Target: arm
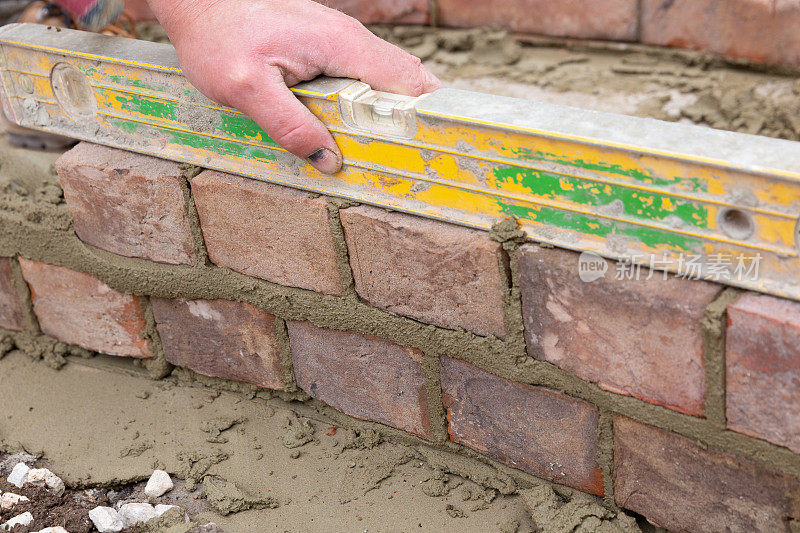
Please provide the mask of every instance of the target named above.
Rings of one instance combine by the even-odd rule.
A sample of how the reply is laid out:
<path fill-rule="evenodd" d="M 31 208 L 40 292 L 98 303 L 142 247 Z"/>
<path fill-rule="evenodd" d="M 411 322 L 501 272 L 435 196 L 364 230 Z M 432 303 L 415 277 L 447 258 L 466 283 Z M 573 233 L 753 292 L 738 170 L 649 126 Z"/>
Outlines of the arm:
<path fill-rule="evenodd" d="M 323 75 L 360 79 L 375 89 L 415 96 L 441 88 L 441 83 L 422 66 L 420 60 L 375 36 L 356 20 L 310 0 L 149 0 L 151 7 L 176 49 L 184 74 L 204 94 L 215 101 L 235 108 L 249 115 L 281 146 L 326 173 L 335 173 L 341 168 L 342 157 L 328 129 L 290 92 L 288 86 Z"/>

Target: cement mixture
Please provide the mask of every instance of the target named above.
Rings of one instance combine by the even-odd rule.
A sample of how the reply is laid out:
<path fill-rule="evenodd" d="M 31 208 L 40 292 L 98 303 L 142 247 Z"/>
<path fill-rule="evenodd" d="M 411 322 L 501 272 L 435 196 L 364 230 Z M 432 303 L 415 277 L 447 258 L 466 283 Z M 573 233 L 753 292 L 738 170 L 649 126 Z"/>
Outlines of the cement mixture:
<path fill-rule="evenodd" d="M 413 444 L 392 442 L 369 426 L 343 428 L 311 403 L 291 402 L 246 388 L 230 392 L 181 370 L 164 380 L 153 382 L 126 361 L 92 355 L 40 337 L 0 336 L 0 451 L 29 453 L 64 479 L 70 489 L 64 498 L 91 497 L 101 502 L 142 501 L 143 483 L 155 468 L 164 469 L 176 479 L 176 488 L 158 501 L 184 507 L 195 524 L 214 522 L 224 531 L 384 531 L 388 530 L 541 531 L 638 531 L 633 518 L 607 510 L 594 499 L 550 484 L 522 485 L 491 466 Z M 373 28 L 375 32 L 417 54 L 450 86 L 600 110 L 707 124 L 719 128 L 800 140 L 800 80 L 794 75 L 733 67 L 702 53 L 654 50 L 635 45 L 568 43 L 517 40 L 500 31 L 411 28 Z M 57 155 L 16 149 L 0 144 L 0 208 L 54 229 L 69 229 L 71 222 L 52 164 Z M 163 41 L 159 27 L 140 26 L 140 36 Z M 36 521 L 37 529 L 15 527 L 14 532 L 34 531 L 53 524 Z M 181 523 L 168 531 L 187 530 Z"/>

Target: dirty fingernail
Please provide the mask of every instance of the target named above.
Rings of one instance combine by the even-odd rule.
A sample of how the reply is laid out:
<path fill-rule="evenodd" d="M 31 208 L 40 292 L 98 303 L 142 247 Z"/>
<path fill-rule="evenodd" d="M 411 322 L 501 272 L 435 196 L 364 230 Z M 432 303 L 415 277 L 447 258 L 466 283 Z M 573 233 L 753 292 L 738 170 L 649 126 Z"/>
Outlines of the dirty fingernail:
<path fill-rule="evenodd" d="M 321 148 L 307 157 L 308 162 L 320 171 L 324 173 L 331 174 L 338 172 L 341 168 L 342 164 L 341 156 L 326 148 Z"/>

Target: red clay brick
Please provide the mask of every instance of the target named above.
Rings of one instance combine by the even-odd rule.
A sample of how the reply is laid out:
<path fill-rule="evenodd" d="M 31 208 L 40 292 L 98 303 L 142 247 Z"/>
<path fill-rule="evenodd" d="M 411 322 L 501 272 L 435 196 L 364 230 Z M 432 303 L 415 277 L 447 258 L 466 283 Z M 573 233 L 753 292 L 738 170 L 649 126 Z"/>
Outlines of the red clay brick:
<path fill-rule="evenodd" d="M 614 477 L 616 503 L 621 507 L 640 513 L 653 523 L 672 531 L 789 531 L 788 518 L 800 518 L 800 485 L 796 479 L 769 471 L 748 461 L 720 452 L 709 450 L 682 436 L 622 417 L 614 417 Z"/>
<path fill-rule="evenodd" d="M 773 442 L 800 453 L 800 341 L 800 303 L 767 296 L 749 293 L 741 296 L 727 308 L 728 323 L 726 345 L 727 385 L 727 411 L 728 427 L 736 431 Z"/>
<path fill-rule="evenodd" d="M 512 31 L 533 33 L 553 36 L 631 41 L 637 39 L 638 21 L 638 0 L 563 0 L 556 2 L 544 0 L 438 0 L 440 24 L 447 26 L 466 27 L 477 27 L 488 26 L 508 29 Z"/>
<path fill-rule="evenodd" d="M 72 214 L 75 230 L 80 239 L 89 244 L 116 254 L 172 264 L 192 264 L 196 255 L 181 187 L 181 170 L 178 163 L 88 143 L 81 143 L 57 159 L 56 166 L 67 204 Z"/>
<path fill-rule="evenodd" d="M 212 171 L 205 171 L 190 181 L 210 259 L 217 265 L 279 284 L 307 289 L 328 294 L 342 295 L 344 289 L 337 265 L 337 257 L 325 199 L 300 191 L 264 182 Z"/>
<path fill-rule="evenodd" d="M 153 357 L 149 342 L 144 336 L 146 325 L 145 311 L 139 297 L 116 292 L 93 276 L 66 268 L 33 261 L 19 257 L 24 278 L 30 287 L 34 310 L 43 332 L 63 342 L 106 354 L 144 358 Z"/>
<path fill-rule="evenodd" d="M 485 233 L 449 224 L 366 206 L 361 206 L 340 211 L 357 291 L 360 296 L 371 304 L 387 311 L 446 328 L 462 328 L 481 335 L 493 335 L 502 338 L 506 335 L 503 306 L 504 283 L 500 273 L 500 246 Z"/>
<path fill-rule="evenodd" d="M 432 437 L 425 390 L 425 379 L 421 369 L 422 353 L 418 350 L 405 347 L 377 338 L 354 333 L 322 329 L 308 322 L 287 322 L 296 381 L 298 385 L 310 395 L 351 416 L 377 422 L 428 438 Z"/>
<path fill-rule="evenodd" d="M 285 388 L 275 316 L 245 303 L 223 300 L 172 300 L 153 298 L 151 303 L 167 361 L 177 366 L 186 367 L 204 375 L 245 382 L 272 389 L 281 389 Z"/>
<path fill-rule="evenodd" d="M 736 58 L 743 58 L 761 62 L 800 65 L 800 3 L 794 0 L 642 0 L 642 40 L 646 43 L 708 51 Z"/>
<path fill-rule="evenodd" d="M 543 478 L 593 494 L 602 495 L 604 491 L 602 474 L 597 461 L 597 442 L 598 411 L 591 405 L 550 389 L 513 382 L 491 374 L 466 363 L 446 357 L 441 357 L 441 384 L 451 440 L 468 446 L 501 462 Z"/>
<path fill-rule="evenodd" d="M 14 283 L 12 268 L 11 264 L 12 258 L 0 258 L 0 329 L 20 331 L 25 329 L 25 323 L 19 303 L 17 292 Z"/>
<path fill-rule="evenodd" d="M 429 0 L 316 0 L 321 3 L 350 15 L 365 24 L 427 24 L 429 20 Z"/>
<path fill-rule="evenodd" d="M 701 416 L 704 406 L 705 386 L 701 321 L 706 307 L 721 290 L 718 286 L 707 282 L 669 277 L 666 281 L 658 271 L 647 281 L 648 271 L 643 268 L 640 280 L 618 280 L 612 265 L 602 279 L 583 283 L 578 274 L 579 253 L 527 245 L 520 252 L 520 277 L 527 349 L 531 356 L 546 361 L 613 392 L 632 396 L 685 413 Z"/>

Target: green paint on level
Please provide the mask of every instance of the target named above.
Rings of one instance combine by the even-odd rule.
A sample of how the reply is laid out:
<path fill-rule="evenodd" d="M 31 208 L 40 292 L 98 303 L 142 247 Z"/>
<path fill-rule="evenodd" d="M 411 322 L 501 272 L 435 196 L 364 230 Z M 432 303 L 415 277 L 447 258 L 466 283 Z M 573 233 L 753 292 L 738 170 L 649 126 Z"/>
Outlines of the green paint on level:
<path fill-rule="evenodd" d="M 256 122 L 246 115 L 234 115 L 223 112 L 220 112 L 221 123 L 216 128 L 216 129 L 233 137 L 239 139 L 260 142 L 273 147 L 278 147 L 278 144 L 273 141 Z"/>
<path fill-rule="evenodd" d="M 542 198 L 564 200 L 583 206 L 602 207 L 618 204 L 620 213 L 631 217 L 649 220 L 663 220 L 669 217 L 676 217 L 691 227 L 705 228 L 708 224 L 708 210 L 704 205 L 697 203 L 620 186 L 616 186 L 568 176 L 563 176 L 528 168 L 512 166 L 503 166 L 493 170 L 497 185 L 512 184 L 520 185 L 535 195 Z"/>
<path fill-rule="evenodd" d="M 177 106 L 172 103 L 157 99 L 135 95 L 118 95 L 114 98 L 120 105 L 121 109 L 125 111 L 149 117 L 173 121 L 177 121 Z"/>
<path fill-rule="evenodd" d="M 668 246 L 676 250 L 688 253 L 694 253 L 701 249 L 702 242 L 698 239 L 666 231 L 626 224 L 614 223 L 594 217 L 577 213 L 572 213 L 548 207 L 542 207 L 538 209 L 499 202 L 502 212 L 523 221 L 534 221 L 555 227 L 577 231 L 581 233 L 602 237 L 606 237 L 614 235 L 624 235 L 653 248 Z"/>
<path fill-rule="evenodd" d="M 155 92 L 167 92 L 167 87 L 151 85 L 140 80 L 136 79 L 128 78 L 123 76 L 113 75 L 109 75 L 109 79 L 110 79 L 115 83 L 121 85 L 151 90 Z"/>
<path fill-rule="evenodd" d="M 692 191 L 707 191 L 707 183 L 699 178 L 688 178 L 680 177 L 666 178 L 655 176 L 648 172 L 637 168 L 626 168 L 616 164 L 597 162 L 588 162 L 581 159 L 570 159 L 557 154 L 540 151 L 535 151 L 526 147 L 501 147 L 502 151 L 511 152 L 520 159 L 546 162 L 581 168 L 586 170 L 604 172 L 615 175 L 633 178 L 644 183 L 662 186 L 675 185 L 682 189 Z"/>
<path fill-rule="evenodd" d="M 122 119 L 108 118 L 108 122 L 128 134 L 149 135 L 153 137 L 152 129 L 167 136 L 168 142 L 225 156 L 233 156 L 260 162 L 275 161 L 276 155 L 266 150 L 256 146 L 241 144 L 236 142 L 210 137 L 195 133 L 175 131 L 168 128 L 150 124 L 147 125 Z M 140 138 L 141 142 L 147 138 Z"/>

